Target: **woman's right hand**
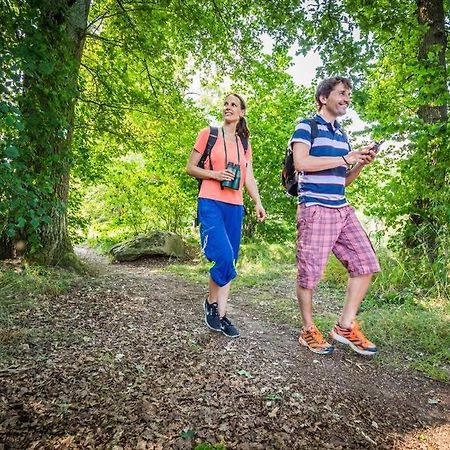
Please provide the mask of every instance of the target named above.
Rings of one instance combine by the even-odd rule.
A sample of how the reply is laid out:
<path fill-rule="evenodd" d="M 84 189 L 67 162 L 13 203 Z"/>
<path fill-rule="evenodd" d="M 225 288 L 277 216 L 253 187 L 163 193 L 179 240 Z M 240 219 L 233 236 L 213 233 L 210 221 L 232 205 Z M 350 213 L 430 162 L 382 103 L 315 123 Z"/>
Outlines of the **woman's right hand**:
<path fill-rule="evenodd" d="M 224 170 L 218 171 L 214 171 L 214 179 L 218 180 L 219 181 L 231 181 L 234 179 L 235 175 L 235 173 L 229 170 L 225 169 Z"/>

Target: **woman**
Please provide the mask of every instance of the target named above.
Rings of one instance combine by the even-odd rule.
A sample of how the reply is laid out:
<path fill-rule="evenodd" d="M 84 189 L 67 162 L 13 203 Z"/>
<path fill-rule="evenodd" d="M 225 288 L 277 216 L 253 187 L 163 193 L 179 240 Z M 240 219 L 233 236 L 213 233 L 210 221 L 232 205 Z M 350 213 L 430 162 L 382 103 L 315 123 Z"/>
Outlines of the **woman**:
<path fill-rule="evenodd" d="M 244 212 L 243 201 L 243 186 L 255 203 L 255 209 L 258 221 L 264 221 L 266 213 L 262 205 L 252 168 L 252 151 L 248 142 L 249 132 L 244 117 L 246 109 L 244 100 L 238 94 L 229 94 L 225 99 L 223 109 L 223 124 L 218 130 L 218 136 L 207 158 L 203 168 L 198 166 L 207 145 L 210 129 L 206 128 L 200 131 L 186 168 L 188 174 L 202 180 L 198 198 L 198 217 L 200 225 L 200 234 L 202 249 L 206 257 L 214 264 L 210 270 L 209 285 L 209 294 L 204 304 L 205 322 L 210 329 L 221 332 L 229 337 L 239 337 L 239 331 L 226 316 L 227 304 L 231 282 L 236 276 L 236 262 L 238 257 Z"/>

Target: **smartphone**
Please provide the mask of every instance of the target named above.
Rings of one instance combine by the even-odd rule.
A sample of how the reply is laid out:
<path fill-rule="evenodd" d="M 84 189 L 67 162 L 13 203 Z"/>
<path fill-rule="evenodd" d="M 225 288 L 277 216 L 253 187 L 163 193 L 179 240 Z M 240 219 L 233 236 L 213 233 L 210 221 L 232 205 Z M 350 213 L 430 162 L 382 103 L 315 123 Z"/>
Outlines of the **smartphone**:
<path fill-rule="evenodd" d="M 382 141 L 376 141 L 375 140 L 374 145 L 371 149 L 375 151 L 375 153 L 378 153 L 380 149 L 380 146 L 383 144 L 384 140 L 380 140 Z"/>

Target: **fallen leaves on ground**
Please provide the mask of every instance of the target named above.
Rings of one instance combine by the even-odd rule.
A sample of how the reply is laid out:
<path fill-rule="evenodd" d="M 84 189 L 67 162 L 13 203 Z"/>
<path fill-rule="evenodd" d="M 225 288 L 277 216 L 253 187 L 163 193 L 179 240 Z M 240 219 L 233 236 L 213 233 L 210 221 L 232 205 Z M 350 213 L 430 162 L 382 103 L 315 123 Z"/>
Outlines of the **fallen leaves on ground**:
<path fill-rule="evenodd" d="M 223 443 L 226 449 L 414 449 L 418 448 L 443 449 L 448 435 L 449 403 L 445 400 L 449 386 L 406 371 L 382 367 L 342 350 L 329 358 L 319 359 L 296 345 L 296 330 L 275 326 L 236 294 L 230 313 L 240 326 L 242 338 L 232 341 L 218 333 L 211 332 L 204 326 L 202 312 L 204 288 L 158 270 L 150 264 L 108 265 L 104 274 L 95 279 L 87 279 L 69 294 L 53 298 L 41 297 L 38 308 L 22 312 L 19 321 L 25 342 L 9 346 L 10 356 L 0 367 L 0 449 L 23 449 L 190 449 L 201 443 Z"/>

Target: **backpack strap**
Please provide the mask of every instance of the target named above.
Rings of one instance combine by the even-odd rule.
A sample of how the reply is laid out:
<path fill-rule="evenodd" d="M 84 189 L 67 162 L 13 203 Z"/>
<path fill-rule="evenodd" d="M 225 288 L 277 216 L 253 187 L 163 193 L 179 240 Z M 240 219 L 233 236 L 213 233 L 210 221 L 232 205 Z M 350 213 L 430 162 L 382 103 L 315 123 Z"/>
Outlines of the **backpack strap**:
<path fill-rule="evenodd" d="M 218 128 L 209 126 L 209 134 L 205 149 L 196 167 L 204 168 L 207 157 L 209 161 L 209 166 L 210 170 L 214 170 L 213 169 L 210 156 L 212 149 L 215 144 L 217 140 L 218 134 Z M 199 192 L 202 183 L 202 179 L 198 178 L 198 188 Z"/>
<path fill-rule="evenodd" d="M 310 125 L 311 129 L 311 145 L 312 145 L 314 140 L 318 137 L 318 125 L 315 119 L 313 118 L 309 119 L 308 120 L 308 124 Z"/>
<path fill-rule="evenodd" d="M 209 158 L 209 164 L 211 171 L 212 169 L 211 159 L 209 157 L 211 153 L 211 151 L 217 140 L 218 136 L 218 128 L 216 127 L 211 127 L 210 125 L 209 130 L 209 136 L 206 145 L 205 149 L 201 157 L 197 166 L 203 169 L 207 158 Z"/>
<path fill-rule="evenodd" d="M 210 126 L 209 128 L 210 130 L 208 139 L 206 145 L 205 149 L 198 163 L 198 167 L 204 168 L 205 163 L 207 158 L 209 158 L 209 168 L 212 170 L 211 160 L 209 157 L 211 153 L 211 151 L 217 140 L 219 131 L 218 127 L 214 127 Z M 247 138 L 240 136 L 241 143 L 244 150 L 244 154 L 246 154 L 248 149 L 249 143 Z"/>
<path fill-rule="evenodd" d="M 209 134 L 205 149 L 197 165 L 197 166 L 204 169 L 205 163 L 207 158 L 209 158 L 209 166 L 210 170 L 213 170 L 211 161 L 210 156 L 212 149 L 216 142 L 218 137 L 218 128 L 210 126 L 209 129 Z M 194 223 L 195 226 L 199 226 L 198 209 L 197 207 L 197 212 Z M 198 183 L 198 190 L 199 192 L 201 187 L 202 179 L 197 179 Z"/>

